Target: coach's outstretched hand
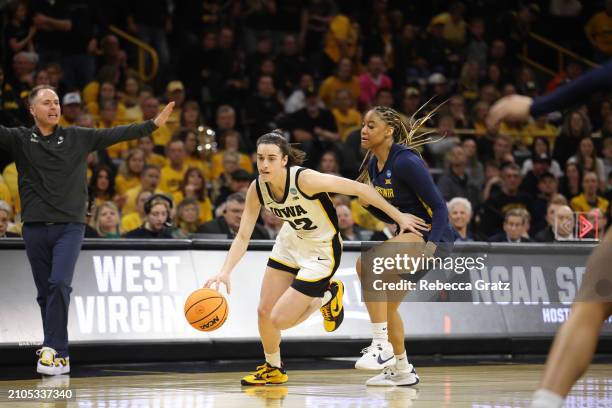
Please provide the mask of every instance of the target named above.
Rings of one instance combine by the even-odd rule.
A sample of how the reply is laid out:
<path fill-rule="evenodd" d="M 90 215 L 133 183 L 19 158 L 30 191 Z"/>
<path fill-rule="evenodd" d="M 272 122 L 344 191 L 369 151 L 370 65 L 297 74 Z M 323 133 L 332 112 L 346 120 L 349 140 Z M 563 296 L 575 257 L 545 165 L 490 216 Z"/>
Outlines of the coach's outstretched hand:
<path fill-rule="evenodd" d="M 159 127 L 163 126 L 167 121 L 169 117 L 172 112 L 175 105 L 175 101 L 168 103 L 165 107 L 158 115 L 154 120 L 155 126 Z"/>
<path fill-rule="evenodd" d="M 526 96 L 516 95 L 511 95 L 502 98 L 495 103 L 490 110 L 487 119 L 487 123 L 491 126 L 495 125 L 504 119 L 519 120 L 524 120 L 529 118 L 530 108 L 533 102 L 532 98 Z"/>
<path fill-rule="evenodd" d="M 231 289 L 230 278 L 229 274 L 222 272 L 206 281 L 204 287 L 209 288 L 214 287 L 212 288 L 220 292 L 222 282 L 225 285 L 227 294 L 230 294 Z"/>
<path fill-rule="evenodd" d="M 419 230 L 427 231 L 430 230 L 430 226 L 422 219 L 418 217 L 408 213 L 403 213 L 401 216 L 401 222 L 398 223 L 400 233 L 407 232 L 411 232 L 417 234 L 418 236 L 422 236 L 422 234 Z"/>

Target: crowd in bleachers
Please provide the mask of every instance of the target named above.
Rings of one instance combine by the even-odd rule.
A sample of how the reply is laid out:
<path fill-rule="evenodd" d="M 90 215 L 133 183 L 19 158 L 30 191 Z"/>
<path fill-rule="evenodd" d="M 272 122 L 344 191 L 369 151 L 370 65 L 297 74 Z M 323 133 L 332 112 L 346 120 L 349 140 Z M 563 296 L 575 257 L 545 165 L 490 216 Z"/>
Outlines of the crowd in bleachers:
<path fill-rule="evenodd" d="M 550 78 L 522 64 L 517 57 L 532 31 L 538 31 L 600 63 L 612 56 L 612 36 L 603 29 L 612 22 L 612 2 L 549 1 L 527 2 L 504 1 L 282 0 L 212 0 L 54 1 L 13 1 L 4 6 L 3 54 L 0 75 L 0 124 L 7 126 L 32 126 L 26 102 L 30 88 L 45 83 L 56 87 L 62 104 L 61 125 L 104 128 L 151 119 L 171 100 L 177 105 L 169 122 L 148 136 L 92 153 L 89 158 L 90 237 L 188 237 L 197 234 L 234 237 L 244 205 L 244 193 L 256 175 L 254 148 L 258 136 L 277 128 L 307 153 L 306 167 L 355 179 L 365 153 L 360 148 L 360 130 L 363 114 L 374 105 L 392 106 L 402 113 L 406 122 L 436 110 L 427 127 L 439 141 L 418 148 L 449 206 L 449 219 L 463 240 L 506 242 L 555 241 L 573 238 L 575 231 L 567 230 L 574 212 L 586 212 L 604 231 L 612 209 L 612 97 L 604 89 L 587 103 L 522 123 L 507 121 L 491 127 L 485 121 L 489 108 L 499 97 L 516 93 L 536 97 L 571 81 L 588 68 L 570 59 L 557 76 Z M 340 228 L 345 240 L 385 239 L 393 235 L 395 226 L 380 222 L 349 197 L 335 196 Z M 0 151 L 0 237 L 20 232 L 20 205 L 15 164 Z M 133 68 L 138 60 L 135 47 L 109 30 L 111 24 L 153 46 L 160 59 L 156 77 L 145 84 Z M 152 194 L 165 194 L 170 200 L 156 203 L 172 216 L 172 227 L 153 228 L 155 211 L 145 210 L 145 203 Z M 280 220 L 264 210 L 253 239 L 274 239 L 280 227 Z"/>

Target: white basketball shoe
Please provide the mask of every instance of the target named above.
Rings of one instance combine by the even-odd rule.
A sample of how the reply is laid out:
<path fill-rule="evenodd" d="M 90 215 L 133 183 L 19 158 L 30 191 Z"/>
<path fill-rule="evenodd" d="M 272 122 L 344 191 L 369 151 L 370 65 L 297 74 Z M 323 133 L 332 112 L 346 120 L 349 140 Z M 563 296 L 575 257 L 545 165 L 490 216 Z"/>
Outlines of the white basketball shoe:
<path fill-rule="evenodd" d="M 407 369 L 402 370 L 398 370 L 395 365 L 385 368 L 382 373 L 371 378 L 366 381 L 366 386 L 413 386 L 419 383 L 420 380 L 413 366 L 409 364 Z"/>
<path fill-rule="evenodd" d="M 362 370 L 380 370 L 386 367 L 394 365 L 396 361 L 391 343 L 387 341 L 381 343 L 373 341 L 371 345 L 361 350 L 362 355 L 356 363 L 354 368 Z"/>

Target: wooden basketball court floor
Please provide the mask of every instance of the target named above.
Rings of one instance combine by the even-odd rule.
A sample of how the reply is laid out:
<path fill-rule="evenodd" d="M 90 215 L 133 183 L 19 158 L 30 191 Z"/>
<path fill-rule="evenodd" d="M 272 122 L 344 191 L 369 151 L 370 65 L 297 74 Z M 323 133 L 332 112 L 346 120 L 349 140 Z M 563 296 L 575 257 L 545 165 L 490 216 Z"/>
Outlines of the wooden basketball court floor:
<path fill-rule="evenodd" d="M 470 407 L 474 408 L 499 407 L 528 407 L 530 397 L 538 382 L 543 368 L 542 364 L 502 364 L 476 365 L 418 367 L 421 383 L 414 387 L 366 387 L 364 383 L 373 373 L 348 368 L 342 369 L 288 370 L 289 382 L 278 386 L 243 387 L 238 383 L 244 371 L 198 373 L 194 372 L 151 371 L 140 367 L 106 366 L 94 376 L 63 376 L 40 379 L 0 380 L 0 407 L 94 407 L 98 408 L 167 407 L 243 408 L 260 407 L 388 408 L 405 407 Z M 565 407 L 612 407 L 612 364 L 594 364 L 574 387 L 566 403 Z M 71 390 L 74 396 L 70 399 L 20 401 L 9 397 L 11 390 Z"/>

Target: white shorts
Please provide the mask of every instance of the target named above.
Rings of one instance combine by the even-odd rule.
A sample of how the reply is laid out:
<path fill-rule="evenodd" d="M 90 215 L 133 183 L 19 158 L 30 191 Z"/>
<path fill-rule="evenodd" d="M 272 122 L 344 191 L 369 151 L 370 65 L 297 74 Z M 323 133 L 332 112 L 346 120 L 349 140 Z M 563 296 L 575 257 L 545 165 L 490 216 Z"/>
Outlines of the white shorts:
<path fill-rule="evenodd" d="M 310 297 L 322 297 L 330 280 L 339 266 L 342 252 L 342 242 L 338 233 L 329 241 L 322 241 L 318 242 L 300 238 L 290 226 L 285 223 L 278 234 L 267 265 L 272 268 L 281 270 L 297 275 L 292 287 Z"/>

